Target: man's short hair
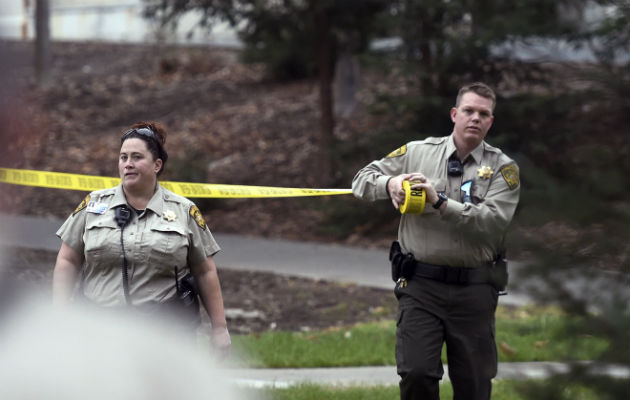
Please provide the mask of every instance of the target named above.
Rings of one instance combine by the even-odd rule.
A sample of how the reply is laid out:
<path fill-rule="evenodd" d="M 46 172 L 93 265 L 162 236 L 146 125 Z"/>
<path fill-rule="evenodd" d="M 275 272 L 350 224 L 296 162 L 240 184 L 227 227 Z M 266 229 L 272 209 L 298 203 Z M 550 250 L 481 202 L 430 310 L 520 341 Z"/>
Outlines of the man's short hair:
<path fill-rule="evenodd" d="M 475 83 L 468 84 L 461 87 L 459 91 L 456 99 L 456 103 L 455 107 L 459 107 L 462 98 L 465 93 L 472 92 L 480 96 L 492 100 L 492 110 L 494 110 L 496 103 L 496 96 L 494 91 L 487 85 L 483 83 L 479 82 L 473 82 Z"/>

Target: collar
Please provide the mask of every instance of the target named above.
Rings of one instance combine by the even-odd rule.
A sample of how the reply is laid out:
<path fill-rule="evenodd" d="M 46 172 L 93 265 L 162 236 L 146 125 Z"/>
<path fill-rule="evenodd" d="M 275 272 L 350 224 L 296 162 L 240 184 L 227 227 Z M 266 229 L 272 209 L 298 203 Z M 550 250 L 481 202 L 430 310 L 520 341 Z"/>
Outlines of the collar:
<path fill-rule="evenodd" d="M 482 160 L 484 152 L 485 146 L 485 141 L 482 141 L 466 158 L 472 158 L 476 164 L 480 164 Z M 453 154 L 457 152 L 457 149 L 455 145 L 453 134 L 451 134 L 447 142 L 446 153 L 447 158 L 450 158 Z M 463 160 L 465 162 L 467 161 Z"/>
<path fill-rule="evenodd" d="M 114 196 L 110 204 L 110 208 L 114 208 L 122 205 L 126 205 L 127 201 L 123 190 L 122 183 L 115 188 Z"/>
<path fill-rule="evenodd" d="M 164 189 L 156 181 L 156 189 L 151 199 L 147 205 L 146 209 L 149 209 L 158 215 L 162 216 L 164 209 Z"/>
<path fill-rule="evenodd" d="M 156 189 L 152 197 L 148 203 L 146 209 L 149 209 L 155 213 L 159 215 L 163 215 L 164 205 L 164 190 L 158 182 L 156 185 Z M 122 205 L 126 205 L 127 201 L 123 190 L 122 183 L 116 187 L 114 195 L 109 207 L 113 208 Z"/>

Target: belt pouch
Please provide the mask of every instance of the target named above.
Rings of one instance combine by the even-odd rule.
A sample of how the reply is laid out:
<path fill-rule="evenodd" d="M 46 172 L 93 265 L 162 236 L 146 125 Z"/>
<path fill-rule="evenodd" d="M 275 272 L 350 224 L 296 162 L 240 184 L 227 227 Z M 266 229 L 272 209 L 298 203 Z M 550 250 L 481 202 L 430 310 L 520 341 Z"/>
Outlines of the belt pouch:
<path fill-rule="evenodd" d="M 406 280 L 410 280 L 414 275 L 416 270 L 417 263 L 413 254 L 409 253 L 404 255 L 402 259 L 400 271 L 400 275 L 406 279 Z"/>
<path fill-rule="evenodd" d="M 492 263 L 489 268 L 490 274 L 490 282 L 495 289 L 499 292 L 505 292 L 508 282 L 509 275 L 507 269 L 507 261 L 504 257 L 500 257 Z"/>

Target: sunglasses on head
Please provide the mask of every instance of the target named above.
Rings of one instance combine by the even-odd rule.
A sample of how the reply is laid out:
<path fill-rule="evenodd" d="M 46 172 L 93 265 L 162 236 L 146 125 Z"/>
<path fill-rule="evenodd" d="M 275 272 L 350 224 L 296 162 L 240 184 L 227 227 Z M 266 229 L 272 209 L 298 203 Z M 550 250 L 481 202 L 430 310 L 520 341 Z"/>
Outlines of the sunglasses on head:
<path fill-rule="evenodd" d="M 159 142 L 160 142 L 159 138 L 157 136 L 154 131 L 147 127 L 142 127 L 144 128 L 139 128 L 131 129 L 124 133 L 121 139 L 121 141 L 123 141 L 128 138 L 131 134 L 136 133 L 142 136 L 148 137 L 158 141 Z"/>

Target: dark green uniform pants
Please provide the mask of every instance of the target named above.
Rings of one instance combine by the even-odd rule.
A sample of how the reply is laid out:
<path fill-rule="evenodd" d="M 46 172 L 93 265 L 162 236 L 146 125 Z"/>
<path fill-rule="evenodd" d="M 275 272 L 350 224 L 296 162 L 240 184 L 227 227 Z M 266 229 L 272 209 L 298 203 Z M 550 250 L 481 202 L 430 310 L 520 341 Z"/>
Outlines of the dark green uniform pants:
<path fill-rule="evenodd" d="M 454 400 L 489 400 L 491 391 L 491 380 L 497 373 L 497 354 L 494 333 L 494 316 L 497 304 L 498 295 L 495 289 L 488 284 L 456 285 L 418 277 L 414 277 L 404 289 L 396 285 L 395 293 L 399 301 L 396 349 L 397 371 L 401 378 L 400 384 L 401 400 L 439 400 L 439 381 L 443 374 L 441 359 L 442 343 L 446 343 L 449 376 L 454 389 Z"/>

